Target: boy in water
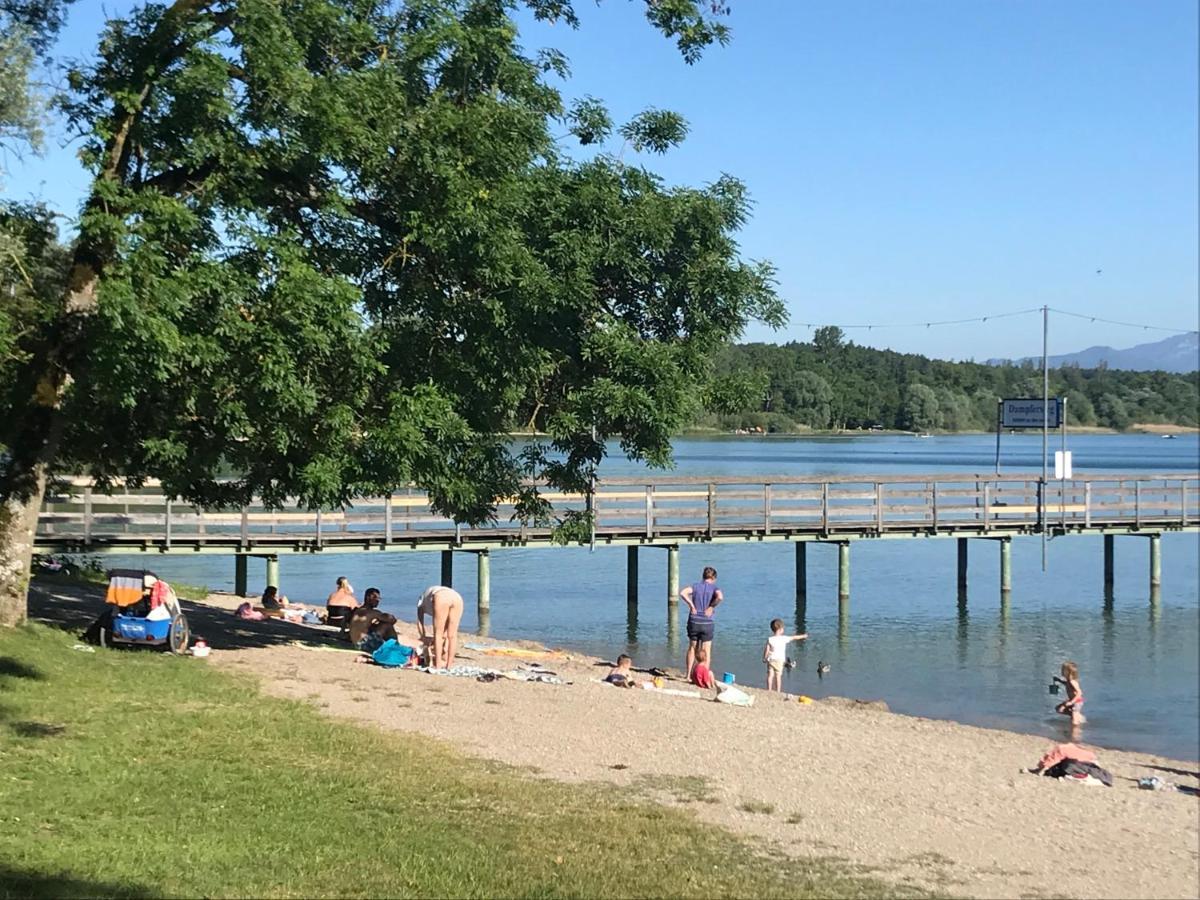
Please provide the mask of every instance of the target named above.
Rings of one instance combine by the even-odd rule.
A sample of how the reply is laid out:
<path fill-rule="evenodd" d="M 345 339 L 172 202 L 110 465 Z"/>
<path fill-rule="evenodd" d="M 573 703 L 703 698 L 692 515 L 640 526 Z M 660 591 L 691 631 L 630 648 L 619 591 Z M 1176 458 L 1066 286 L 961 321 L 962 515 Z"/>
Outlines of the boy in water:
<path fill-rule="evenodd" d="M 1070 716 L 1072 725 L 1076 727 L 1086 722 L 1081 710 L 1084 702 L 1084 698 L 1079 680 L 1079 673 L 1077 664 L 1072 661 L 1065 661 L 1061 667 L 1061 677 L 1055 675 L 1053 680 L 1063 685 L 1067 692 L 1067 699 L 1055 707 L 1057 713 Z"/>
<path fill-rule="evenodd" d="M 767 667 L 767 691 L 782 692 L 782 675 L 787 657 L 787 647 L 791 642 L 807 639 L 807 633 L 788 636 L 784 634 L 784 622 L 776 617 L 770 624 L 772 635 L 767 639 L 763 652 L 763 660 Z"/>

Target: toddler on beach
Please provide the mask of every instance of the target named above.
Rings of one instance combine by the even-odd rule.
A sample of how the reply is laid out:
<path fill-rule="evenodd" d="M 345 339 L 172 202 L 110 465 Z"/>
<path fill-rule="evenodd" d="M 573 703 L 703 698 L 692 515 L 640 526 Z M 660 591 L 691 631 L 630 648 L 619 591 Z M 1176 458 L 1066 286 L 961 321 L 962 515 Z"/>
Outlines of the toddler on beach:
<path fill-rule="evenodd" d="M 632 671 L 632 658 L 624 653 L 617 657 L 616 667 L 611 670 L 605 681 L 619 687 L 634 687 L 636 683 L 633 678 Z"/>
<path fill-rule="evenodd" d="M 708 665 L 708 653 L 702 645 L 696 652 L 695 661 L 691 676 L 691 682 L 701 688 L 712 689 L 716 687 L 715 679 Z"/>
<path fill-rule="evenodd" d="M 763 660 L 767 667 L 767 691 L 782 692 L 782 675 L 787 656 L 786 652 L 789 643 L 807 639 L 807 633 L 788 636 L 784 634 L 784 622 L 776 617 L 770 624 L 772 635 L 767 639 L 763 653 Z"/>
<path fill-rule="evenodd" d="M 1053 680 L 1066 688 L 1067 694 L 1067 699 L 1055 707 L 1057 713 L 1070 716 L 1072 725 L 1077 726 L 1087 722 L 1081 711 L 1084 702 L 1084 698 L 1079 679 L 1078 665 L 1072 661 L 1065 661 L 1061 667 L 1061 677 L 1054 675 Z"/>

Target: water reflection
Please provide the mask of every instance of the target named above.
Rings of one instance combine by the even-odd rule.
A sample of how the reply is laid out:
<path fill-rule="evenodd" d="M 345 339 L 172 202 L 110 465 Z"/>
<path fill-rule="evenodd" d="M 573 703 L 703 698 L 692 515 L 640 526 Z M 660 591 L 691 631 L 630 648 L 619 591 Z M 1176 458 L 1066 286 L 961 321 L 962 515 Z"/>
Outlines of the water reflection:
<path fill-rule="evenodd" d="M 960 667 L 965 667 L 968 662 L 969 628 L 969 619 L 966 590 L 961 588 L 958 593 L 957 614 L 957 639 L 958 663 Z"/>
<path fill-rule="evenodd" d="M 638 623 L 638 604 L 636 600 L 631 600 L 627 602 L 627 618 L 626 639 L 628 644 L 633 645 L 637 645 Z"/>
<path fill-rule="evenodd" d="M 490 609 L 483 608 L 477 611 L 478 618 L 477 629 L 477 634 L 481 637 L 488 637 L 490 633 Z"/>
<path fill-rule="evenodd" d="M 1102 659 L 1106 661 L 1115 659 L 1115 606 L 1111 591 L 1106 591 L 1102 611 L 1102 629 L 1101 633 L 1102 649 Z"/>
<path fill-rule="evenodd" d="M 807 604 L 805 599 L 797 597 L 795 612 L 795 625 L 797 634 L 807 633 Z"/>
<path fill-rule="evenodd" d="M 678 621 L 678 604 L 668 604 L 667 629 L 667 645 L 669 653 L 673 657 L 680 657 L 681 649 Z"/>
<path fill-rule="evenodd" d="M 838 640 L 839 660 L 844 661 L 846 653 L 849 647 L 850 617 L 850 605 L 848 600 L 839 600 L 838 609 Z"/>

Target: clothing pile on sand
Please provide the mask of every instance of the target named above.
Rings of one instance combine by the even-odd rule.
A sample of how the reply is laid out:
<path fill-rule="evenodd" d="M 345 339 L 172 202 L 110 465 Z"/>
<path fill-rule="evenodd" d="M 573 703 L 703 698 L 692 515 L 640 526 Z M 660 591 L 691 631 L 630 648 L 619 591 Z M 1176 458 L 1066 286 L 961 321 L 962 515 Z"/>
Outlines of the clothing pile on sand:
<path fill-rule="evenodd" d="M 1111 774 L 1099 766 L 1096 754 L 1090 750 L 1072 743 L 1055 744 L 1039 761 L 1035 769 L 1031 770 L 1036 774 L 1062 779 L 1070 783 L 1089 785 L 1102 785 L 1112 788 L 1113 782 Z"/>

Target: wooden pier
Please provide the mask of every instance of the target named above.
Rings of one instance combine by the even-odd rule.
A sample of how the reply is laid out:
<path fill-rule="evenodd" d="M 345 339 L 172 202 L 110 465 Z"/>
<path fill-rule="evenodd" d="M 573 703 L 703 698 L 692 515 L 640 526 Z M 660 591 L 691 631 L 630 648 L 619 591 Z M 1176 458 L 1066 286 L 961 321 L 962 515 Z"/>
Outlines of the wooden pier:
<path fill-rule="evenodd" d="M 694 476 L 601 478 L 591 499 L 595 525 L 593 537 L 574 546 L 627 546 L 629 601 L 636 604 L 638 547 L 661 547 L 667 550 L 668 602 L 675 603 L 679 580 L 679 547 L 684 544 L 794 542 L 797 603 L 806 597 L 808 543 L 818 542 L 838 545 L 838 595 L 843 601 L 850 595 L 850 545 L 859 540 L 949 538 L 958 539 L 958 583 L 965 586 L 969 539 L 991 540 L 1000 544 L 1000 591 L 1011 591 L 1011 539 L 1023 535 L 1104 535 L 1105 589 L 1111 589 L 1115 535 L 1147 537 L 1150 544 L 1150 586 L 1156 591 L 1161 579 L 1161 534 L 1200 530 L 1200 474 L 1096 474 L 1042 484 L 1038 474 L 985 474 Z M 494 523 L 475 527 L 458 524 L 433 511 L 425 494 L 410 488 L 334 510 L 280 510 L 252 504 L 240 509 L 211 511 L 167 499 L 155 485 L 104 495 L 77 478 L 47 496 L 35 536 L 36 553 L 233 554 L 237 591 L 245 594 L 247 558 L 267 560 L 267 583 L 278 584 L 280 554 L 441 550 L 443 583 L 452 583 L 454 553 L 467 552 L 476 555 L 479 604 L 486 611 L 490 595 L 490 552 L 514 547 L 557 546 L 553 528 L 528 526 L 513 520 L 513 504 L 502 501 Z M 549 492 L 545 495 L 559 514 L 588 508 L 588 496 Z"/>

